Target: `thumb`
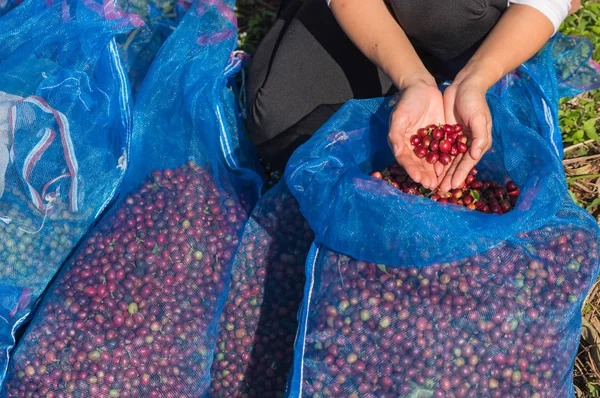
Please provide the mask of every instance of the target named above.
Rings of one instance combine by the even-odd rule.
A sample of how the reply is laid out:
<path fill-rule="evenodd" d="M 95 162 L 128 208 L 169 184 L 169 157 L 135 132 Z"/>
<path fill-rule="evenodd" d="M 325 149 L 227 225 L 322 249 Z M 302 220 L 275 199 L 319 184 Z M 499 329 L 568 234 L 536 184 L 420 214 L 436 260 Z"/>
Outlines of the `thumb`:
<path fill-rule="evenodd" d="M 471 157 L 477 161 L 489 147 L 491 143 L 491 122 L 489 118 L 482 114 L 478 114 L 470 121 L 469 126 L 473 138 L 471 146 Z"/>
<path fill-rule="evenodd" d="M 390 116 L 390 126 L 388 138 L 388 141 L 395 155 L 397 156 L 401 154 L 404 148 L 404 137 L 406 133 L 408 126 L 408 119 L 404 113 L 397 108 Z"/>

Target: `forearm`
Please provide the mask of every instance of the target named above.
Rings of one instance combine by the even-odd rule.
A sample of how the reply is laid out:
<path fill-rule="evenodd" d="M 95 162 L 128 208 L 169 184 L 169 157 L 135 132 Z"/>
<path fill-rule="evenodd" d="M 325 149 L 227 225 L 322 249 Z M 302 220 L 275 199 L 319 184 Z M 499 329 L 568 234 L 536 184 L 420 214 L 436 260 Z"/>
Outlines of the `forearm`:
<path fill-rule="evenodd" d="M 435 84 L 435 81 L 423 64 L 406 35 L 389 11 L 382 0 L 332 0 L 330 6 L 340 25 L 347 35 L 355 44 L 370 60 L 381 68 L 392 80 L 399 90 L 416 81 L 422 81 L 428 84 Z"/>
<path fill-rule="evenodd" d="M 554 33 L 554 27 L 550 20 L 541 12 L 529 6 L 517 4 L 513 4 L 507 10 L 463 70 L 457 76 L 455 81 L 460 81 L 468 79 L 486 90 L 508 73 L 530 58 L 541 49 Z"/>

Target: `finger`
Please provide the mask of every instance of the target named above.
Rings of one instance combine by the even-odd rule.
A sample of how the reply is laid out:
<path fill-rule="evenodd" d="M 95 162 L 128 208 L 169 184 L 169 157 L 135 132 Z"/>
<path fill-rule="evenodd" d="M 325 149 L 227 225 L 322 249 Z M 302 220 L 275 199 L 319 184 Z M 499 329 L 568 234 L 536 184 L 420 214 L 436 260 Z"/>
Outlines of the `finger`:
<path fill-rule="evenodd" d="M 455 102 L 456 90 L 452 87 L 447 88 L 444 94 L 443 101 L 444 99 L 444 114 L 446 123 L 451 124 L 456 124 L 457 122 L 455 110 Z"/>
<path fill-rule="evenodd" d="M 424 175 L 423 179 L 427 181 L 427 185 L 423 185 L 428 189 L 435 189 L 438 185 L 438 179 L 435 173 L 433 165 L 428 164 L 425 166 L 426 168 L 424 171 Z"/>
<path fill-rule="evenodd" d="M 404 149 L 403 144 L 404 146 L 402 138 L 396 134 L 392 134 L 391 131 L 388 137 L 388 143 L 396 160 L 400 163 L 400 158 Z"/>
<path fill-rule="evenodd" d="M 454 163 L 454 158 L 449 165 L 444 165 L 440 164 L 442 163 L 436 164 L 436 173 L 438 180 L 439 184 L 441 185 L 443 181 L 444 181 L 451 169 Z M 459 156 L 461 155 L 459 152 Z"/>
<path fill-rule="evenodd" d="M 448 168 L 448 166 L 445 166 L 439 162 L 437 162 L 434 166 L 434 170 L 439 180 L 442 180 L 444 175 Z"/>
<path fill-rule="evenodd" d="M 401 152 L 397 152 L 395 145 L 393 142 L 394 141 L 395 141 L 390 134 L 388 134 L 387 141 L 390 148 L 394 157 L 399 164 L 400 162 L 400 158 Z"/>
<path fill-rule="evenodd" d="M 422 187 L 426 189 L 431 189 L 431 180 L 428 174 L 423 177 L 423 181 L 421 183 Z"/>
<path fill-rule="evenodd" d="M 390 117 L 390 127 L 388 137 L 388 141 L 396 158 L 398 158 L 404 149 L 404 137 L 407 133 L 408 125 L 408 120 L 405 114 L 397 107 Z"/>
<path fill-rule="evenodd" d="M 422 174 L 420 169 L 414 162 L 410 161 L 411 162 L 403 162 L 407 165 L 403 165 L 407 173 L 414 182 L 419 183 L 422 181 Z M 403 163 L 398 162 L 402 165 Z"/>
<path fill-rule="evenodd" d="M 468 127 L 471 131 L 473 139 L 471 144 L 470 157 L 478 161 L 491 145 L 491 124 L 488 117 L 482 114 L 479 114 L 471 119 Z"/>
<path fill-rule="evenodd" d="M 463 155 L 459 153 L 457 157 L 455 157 L 450 165 L 448 170 L 445 176 L 440 185 L 440 189 L 445 192 L 451 191 L 452 187 L 452 177 L 454 174 L 459 164 L 462 159 Z"/>
<path fill-rule="evenodd" d="M 452 176 L 452 188 L 457 188 L 464 182 L 466 178 L 469 173 L 478 162 L 478 159 L 474 159 L 468 152 L 461 160 Z"/>

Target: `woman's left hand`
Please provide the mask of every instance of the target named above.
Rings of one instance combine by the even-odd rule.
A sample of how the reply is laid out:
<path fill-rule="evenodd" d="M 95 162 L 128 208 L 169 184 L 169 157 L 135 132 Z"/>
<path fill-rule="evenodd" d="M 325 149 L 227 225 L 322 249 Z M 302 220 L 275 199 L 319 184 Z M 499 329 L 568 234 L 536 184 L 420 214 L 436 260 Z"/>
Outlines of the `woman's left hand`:
<path fill-rule="evenodd" d="M 478 82 L 476 78 L 471 75 L 464 78 L 459 77 L 444 91 L 444 107 L 446 123 L 454 124 L 459 123 L 463 125 L 466 134 L 469 138 L 469 151 L 456 157 L 445 175 L 439 187 L 444 191 L 448 191 L 461 185 L 465 180 L 469 172 L 478 162 L 484 154 L 492 145 L 492 121 L 490 111 L 486 99 L 486 86 Z"/>
<path fill-rule="evenodd" d="M 554 32 L 553 22 L 544 13 L 528 5 L 520 4 L 511 4 L 490 33 L 464 68 L 459 72 L 451 86 L 447 88 L 444 94 L 444 110 L 447 123 L 462 123 L 471 141 L 471 148 L 466 154 L 456 157 L 442 180 L 441 189 L 445 190 L 458 187 L 466 178 L 469 172 L 492 145 L 492 122 L 489 108 L 486 101 L 486 93 L 498 80 L 534 55 L 548 40 Z M 574 1 L 573 7 L 577 7 L 577 1 Z"/>

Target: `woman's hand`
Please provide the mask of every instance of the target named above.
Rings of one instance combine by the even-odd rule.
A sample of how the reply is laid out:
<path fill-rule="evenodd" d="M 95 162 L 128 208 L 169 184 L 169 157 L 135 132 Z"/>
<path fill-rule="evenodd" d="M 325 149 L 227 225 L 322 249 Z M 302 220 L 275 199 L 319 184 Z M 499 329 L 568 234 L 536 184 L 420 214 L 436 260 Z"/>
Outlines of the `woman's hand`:
<path fill-rule="evenodd" d="M 469 77 L 462 79 L 458 77 L 444 92 L 444 107 L 446 123 L 453 124 L 458 123 L 462 124 L 470 143 L 470 148 L 467 153 L 458 155 L 451 164 L 441 183 L 440 188 L 444 191 L 448 191 L 453 188 L 457 188 L 466 178 L 469 172 L 477 163 L 492 144 L 492 121 L 490 111 L 486 99 L 487 87 L 477 82 L 475 78 Z"/>
<path fill-rule="evenodd" d="M 441 189 L 446 190 L 457 187 L 466 177 L 469 171 L 490 147 L 492 143 L 491 137 L 492 123 L 485 95 L 488 89 L 505 75 L 535 54 L 547 41 L 552 36 L 554 29 L 552 21 L 542 12 L 528 5 L 511 4 L 471 59 L 459 73 L 452 84 L 444 93 L 444 103 L 446 122 L 451 123 L 457 122 L 462 123 L 471 139 L 471 149 L 465 155 L 456 157 L 441 183 Z"/>
<path fill-rule="evenodd" d="M 330 4 L 337 21 L 352 41 L 367 57 L 389 76 L 399 90 L 402 97 L 391 117 L 389 135 L 388 139 L 398 161 L 415 181 L 432 188 L 437 186 L 440 180 L 432 165 L 414 155 L 409 139 L 420 128 L 432 123 L 444 123 L 443 97 L 435 84 L 435 80 L 427 70 L 404 32 L 383 0 L 366 1 L 362 0 L 332 0 Z M 443 172 L 444 166 L 435 164 L 439 173 Z"/>
<path fill-rule="evenodd" d="M 424 159 L 418 158 L 414 153 L 414 148 L 410 142 L 410 138 L 416 133 L 418 129 L 433 124 L 444 123 L 444 101 L 442 95 L 432 78 L 431 80 L 418 80 L 413 83 L 408 83 L 400 93 L 401 97 L 390 118 L 390 128 L 388 138 L 389 143 L 398 162 L 415 182 L 420 182 L 425 188 L 433 188 L 437 187 L 446 168 L 438 162 L 434 166 Z"/>

